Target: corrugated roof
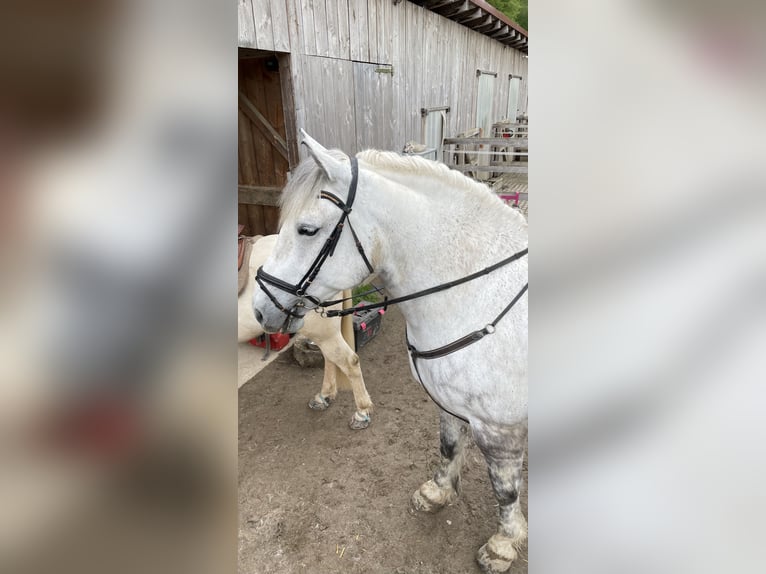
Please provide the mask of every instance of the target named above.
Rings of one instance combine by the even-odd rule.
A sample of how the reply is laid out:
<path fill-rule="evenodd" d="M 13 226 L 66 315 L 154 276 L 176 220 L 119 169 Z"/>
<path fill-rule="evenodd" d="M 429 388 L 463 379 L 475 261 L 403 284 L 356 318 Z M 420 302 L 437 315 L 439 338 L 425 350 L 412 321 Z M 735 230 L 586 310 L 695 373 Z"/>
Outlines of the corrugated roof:
<path fill-rule="evenodd" d="M 512 21 L 504 14 L 483 0 L 409 0 L 417 4 L 492 38 L 502 43 L 525 53 L 528 53 L 528 32 L 518 24 Z"/>

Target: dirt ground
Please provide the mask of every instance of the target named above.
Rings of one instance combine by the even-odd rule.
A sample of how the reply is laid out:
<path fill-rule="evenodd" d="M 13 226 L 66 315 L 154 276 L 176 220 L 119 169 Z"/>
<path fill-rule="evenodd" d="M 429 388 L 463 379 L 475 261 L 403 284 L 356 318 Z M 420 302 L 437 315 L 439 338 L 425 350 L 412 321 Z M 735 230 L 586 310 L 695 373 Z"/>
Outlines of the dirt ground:
<path fill-rule="evenodd" d="M 388 310 L 381 333 L 359 353 L 367 387 L 375 406 L 372 425 L 364 431 L 351 431 L 347 424 L 354 411 L 351 392 L 342 392 L 328 411 L 314 412 L 306 404 L 321 386 L 322 369 L 303 369 L 293 360 L 291 351 L 283 354 L 239 390 L 239 573 L 313 573 L 459 574 L 481 572 L 473 559 L 476 551 L 496 530 L 496 508 L 484 461 L 478 449 L 471 443 L 463 476 L 463 493 L 456 503 L 433 515 L 409 514 L 409 499 L 420 484 L 431 477 L 439 459 L 438 410 L 410 374 L 404 342 L 404 319 L 396 309 Z M 527 572 L 527 554 L 525 548 L 511 570 L 514 574 Z M 527 515 L 526 484 L 522 497 L 522 508 Z"/>

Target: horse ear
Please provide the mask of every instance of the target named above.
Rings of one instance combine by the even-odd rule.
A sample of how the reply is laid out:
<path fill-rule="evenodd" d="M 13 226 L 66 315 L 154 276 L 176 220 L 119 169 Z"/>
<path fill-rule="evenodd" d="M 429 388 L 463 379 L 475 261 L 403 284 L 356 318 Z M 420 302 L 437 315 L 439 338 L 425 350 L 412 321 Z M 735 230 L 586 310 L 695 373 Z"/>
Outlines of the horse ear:
<path fill-rule="evenodd" d="M 350 172 L 350 162 L 345 162 L 332 155 L 328 150 L 311 137 L 301 128 L 300 132 L 303 139 L 301 143 L 306 146 L 311 156 L 330 181 L 338 181 L 348 177 Z"/>

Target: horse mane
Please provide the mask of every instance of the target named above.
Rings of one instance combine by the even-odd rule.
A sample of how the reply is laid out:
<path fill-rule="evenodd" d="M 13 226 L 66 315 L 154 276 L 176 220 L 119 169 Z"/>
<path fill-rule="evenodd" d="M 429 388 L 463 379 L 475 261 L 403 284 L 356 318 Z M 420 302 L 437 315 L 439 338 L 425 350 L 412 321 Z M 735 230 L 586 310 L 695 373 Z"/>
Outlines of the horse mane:
<path fill-rule="evenodd" d="M 398 175 L 408 179 L 412 177 L 429 177 L 450 187 L 465 191 L 487 195 L 494 196 L 486 185 L 471 179 L 460 172 L 450 169 L 447 165 L 417 156 L 403 156 L 395 152 L 374 150 L 370 149 L 361 152 L 356 156 L 370 166 L 381 170 L 394 171 Z"/>
<path fill-rule="evenodd" d="M 356 156 L 366 164 L 373 168 L 378 175 L 401 184 L 411 189 L 426 193 L 432 191 L 443 198 L 445 190 L 453 190 L 458 192 L 464 197 L 468 196 L 474 204 L 485 206 L 490 209 L 496 209 L 501 206 L 516 216 L 519 224 L 526 226 L 526 221 L 519 211 L 509 208 L 486 184 L 473 180 L 460 172 L 449 168 L 446 164 L 430 160 L 417 156 L 402 156 L 395 152 L 372 150 L 365 150 Z M 426 178 L 430 184 L 436 183 L 442 185 L 416 185 L 413 178 Z"/>
<path fill-rule="evenodd" d="M 370 149 L 357 154 L 358 159 L 372 169 L 380 176 L 421 192 L 429 193 L 429 187 L 443 196 L 445 189 L 451 189 L 470 196 L 474 203 L 480 203 L 492 208 L 502 207 L 507 208 L 504 202 L 486 185 L 471 179 L 460 172 L 451 169 L 445 164 L 425 159 L 418 156 L 402 156 L 395 152 L 374 150 Z M 323 173 L 312 159 L 308 158 L 304 160 L 295 168 L 281 196 L 280 204 L 281 212 L 280 223 L 297 216 L 319 200 L 319 190 L 325 181 Z M 339 149 L 327 150 L 339 160 L 348 161 L 348 156 Z M 413 178 L 426 178 L 431 183 L 442 184 L 429 186 L 423 185 L 413 186 Z M 520 223 L 526 224 L 524 217 L 514 209 L 507 209 L 518 217 Z"/>

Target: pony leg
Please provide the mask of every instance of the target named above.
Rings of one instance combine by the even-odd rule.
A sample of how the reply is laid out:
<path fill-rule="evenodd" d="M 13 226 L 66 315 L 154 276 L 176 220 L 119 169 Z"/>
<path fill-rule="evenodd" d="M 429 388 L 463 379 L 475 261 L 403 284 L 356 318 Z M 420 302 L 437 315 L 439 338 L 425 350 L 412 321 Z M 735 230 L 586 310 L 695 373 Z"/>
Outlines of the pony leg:
<path fill-rule="evenodd" d="M 464 449 L 468 427 L 464 422 L 450 414 L 440 410 L 440 444 L 441 462 L 432 479 L 424 483 L 412 496 L 412 505 L 415 511 L 435 512 L 454 501 L 460 493 L 460 473 L 464 459 Z"/>
<path fill-rule="evenodd" d="M 322 348 L 326 363 L 331 360 L 348 379 L 354 396 L 356 411 L 348 425 L 354 430 L 360 430 L 368 427 L 371 421 L 371 414 L 373 405 L 366 388 L 360 366 L 359 357 L 346 343 L 338 333 L 337 338 L 324 348 Z"/>
<path fill-rule="evenodd" d="M 314 410 L 324 410 L 328 408 L 337 395 L 337 366 L 325 358 L 324 365 L 324 376 L 321 390 L 309 402 L 309 407 Z"/>
<path fill-rule="evenodd" d="M 526 423 L 506 429 L 489 428 L 481 426 L 474 426 L 474 437 L 487 462 L 490 479 L 499 505 L 499 530 L 477 552 L 477 561 L 483 572 L 493 574 L 507 572 L 518 555 L 517 550 L 527 538 L 527 524 L 520 507 L 519 494 L 522 483 L 522 468 L 527 430 Z"/>

